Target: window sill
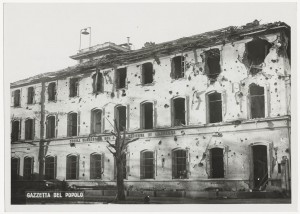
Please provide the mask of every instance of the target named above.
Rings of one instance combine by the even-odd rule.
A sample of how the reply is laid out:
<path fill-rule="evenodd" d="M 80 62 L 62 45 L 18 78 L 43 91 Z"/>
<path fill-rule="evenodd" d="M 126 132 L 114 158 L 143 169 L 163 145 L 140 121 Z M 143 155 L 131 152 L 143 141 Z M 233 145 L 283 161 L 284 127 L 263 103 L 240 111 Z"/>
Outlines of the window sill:
<path fill-rule="evenodd" d="M 176 81 L 180 81 L 187 80 L 187 77 L 180 77 L 182 78 L 175 79 L 171 79 L 171 83 L 172 83 Z"/>

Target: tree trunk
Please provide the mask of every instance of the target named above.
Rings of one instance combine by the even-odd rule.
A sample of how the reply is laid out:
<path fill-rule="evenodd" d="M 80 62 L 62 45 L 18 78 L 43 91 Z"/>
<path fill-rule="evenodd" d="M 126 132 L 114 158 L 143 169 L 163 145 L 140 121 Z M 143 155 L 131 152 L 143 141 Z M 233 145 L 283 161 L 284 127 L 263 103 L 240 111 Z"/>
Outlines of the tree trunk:
<path fill-rule="evenodd" d="M 121 158 L 117 158 L 116 163 L 117 161 L 117 201 L 124 201 L 125 199 L 125 192 L 124 183 L 123 170 L 123 166 Z"/>

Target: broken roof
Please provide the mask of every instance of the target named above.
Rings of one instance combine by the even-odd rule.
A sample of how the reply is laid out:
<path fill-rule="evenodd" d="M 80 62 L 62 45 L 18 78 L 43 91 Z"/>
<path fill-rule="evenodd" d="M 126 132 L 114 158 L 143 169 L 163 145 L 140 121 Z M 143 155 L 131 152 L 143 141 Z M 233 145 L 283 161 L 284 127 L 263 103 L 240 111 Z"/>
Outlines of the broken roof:
<path fill-rule="evenodd" d="M 184 52 L 198 48 L 206 48 L 215 45 L 224 44 L 245 38 L 246 36 L 263 34 L 277 32 L 280 30 L 285 30 L 290 31 L 290 26 L 289 26 L 283 22 L 277 22 L 260 25 L 256 19 L 255 21 L 239 27 L 231 26 L 217 30 L 196 35 L 158 44 L 153 44 L 143 48 L 126 52 L 110 54 L 100 59 L 93 60 L 86 62 L 54 72 L 43 73 L 32 77 L 11 83 L 11 88 L 18 87 L 29 84 L 35 84 L 44 81 L 49 81 L 59 79 L 65 77 L 87 72 L 91 72 L 91 70 L 97 68 L 101 69 L 110 68 L 115 68 L 121 65 L 125 65 L 145 59 L 154 58 L 157 62 L 159 57 L 169 55 L 173 53 Z"/>

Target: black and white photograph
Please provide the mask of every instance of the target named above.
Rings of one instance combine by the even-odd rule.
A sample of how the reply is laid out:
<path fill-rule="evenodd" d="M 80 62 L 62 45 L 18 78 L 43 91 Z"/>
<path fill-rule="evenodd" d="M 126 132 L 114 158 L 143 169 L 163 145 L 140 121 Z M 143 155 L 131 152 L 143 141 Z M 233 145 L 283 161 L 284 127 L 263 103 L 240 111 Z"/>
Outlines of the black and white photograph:
<path fill-rule="evenodd" d="M 3 2 L 3 69 L 4 99 L 5 211 L 12 211 L 101 211 L 115 210 L 124 211 L 206 211 L 224 212 L 231 209 L 237 211 L 296 211 L 298 196 L 297 96 L 297 50 L 297 2 L 153 2 L 44 2 Z"/>

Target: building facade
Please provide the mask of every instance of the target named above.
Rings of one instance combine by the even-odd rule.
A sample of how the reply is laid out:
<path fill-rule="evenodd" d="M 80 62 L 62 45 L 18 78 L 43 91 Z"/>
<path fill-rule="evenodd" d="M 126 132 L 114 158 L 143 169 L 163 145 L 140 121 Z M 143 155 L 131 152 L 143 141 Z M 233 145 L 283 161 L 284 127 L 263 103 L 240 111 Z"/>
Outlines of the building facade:
<path fill-rule="evenodd" d="M 256 21 L 240 27 L 230 27 L 198 35 L 160 44 L 150 44 L 139 50 L 130 50 L 130 46 L 107 43 L 82 50 L 70 57 L 78 61 L 77 65 L 60 71 L 43 74 L 11 83 L 11 172 L 12 180 L 30 181 L 41 179 L 38 173 L 42 170 L 42 179 L 53 181 L 67 181 L 68 185 L 87 186 L 99 186 L 116 185 L 116 174 L 114 157 L 109 151 L 107 141 L 114 142 L 114 119 L 116 119 L 119 129 L 126 132 L 127 137 L 139 139 L 127 146 L 124 177 L 126 188 L 132 190 L 171 190 L 204 191 L 214 187 L 225 191 L 276 190 L 290 190 L 290 126 L 291 106 L 290 27 L 284 23 L 280 22 L 261 25 Z"/>

